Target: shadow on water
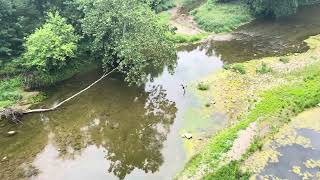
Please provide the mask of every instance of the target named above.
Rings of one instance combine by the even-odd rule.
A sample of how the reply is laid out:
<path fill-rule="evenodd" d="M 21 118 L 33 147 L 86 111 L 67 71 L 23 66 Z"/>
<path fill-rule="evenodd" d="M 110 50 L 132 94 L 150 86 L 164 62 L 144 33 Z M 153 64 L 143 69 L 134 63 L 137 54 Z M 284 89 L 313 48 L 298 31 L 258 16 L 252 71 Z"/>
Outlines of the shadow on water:
<path fill-rule="evenodd" d="M 2 173 L 3 179 L 8 177 L 29 176 L 33 179 L 148 179 L 171 179 L 182 167 L 187 160 L 183 145 L 183 141 L 179 134 L 179 130 L 183 125 L 182 116 L 185 109 L 196 104 L 188 92 L 184 93 L 182 86 L 192 81 L 197 80 L 221 68 L 223 64 L 219 58 L 206 56 L 204 51 L 197 49 L 191 52 L 179 51 L 174 75 L 165 67 L 163 73 L 152 82 L 147 83 L 142 87 L 129 87 L 119 76 L 114 75 L 106 79 L 56 111 L 43 114 L 36 114 L 27 116 L 20 128 L 12 125 L 4 125 L 2 132 L 8 132 L 8 130 L 14 130 L 18 132 L 16 136 L 10 137 L 1 136 L 0 143 L 8 145 L 0 150 L 1 157 L 10 156 L 9 160 L 0 165 L 5 168 L 6 173 Z M 99 77 L 99 72 L 93 71 L 81 74 L 49 90 L 50 98 L 40 106 L 46 107 L 56 103 L 85 87 Z M 18 169 L 20 163 L 29 164 L 26 169 L 21 167 L 17 175 L 13 170 Z"/>
<path fill-rule="evenodd" d="M 200 44 L 201 48 L 206 50 L 207 56 L 216 56 L 221 57 L 222 61 L 226 63 L 232 63 L 241 62 L 264 57 L 275 56 L 279 56 L 294 53 L 304 52 L 309 49 L 303 40 L 310 36 L 318 34 L 320 31 L 320 5 L 313 5 L 313 6 L 301 8 L 296 15 L 278 20 L 257 20 L 241 27 L 237 30 L 229 35 L 227 39 L 222 38 L 221 40 L 212 40 L 207 43 Z M 189 51 L 195 48 L 198 48 L 199 44 L 196 45 L 185 47 Z M 213 39 L 219 39 L 219 34 L 217 38 Z"/>

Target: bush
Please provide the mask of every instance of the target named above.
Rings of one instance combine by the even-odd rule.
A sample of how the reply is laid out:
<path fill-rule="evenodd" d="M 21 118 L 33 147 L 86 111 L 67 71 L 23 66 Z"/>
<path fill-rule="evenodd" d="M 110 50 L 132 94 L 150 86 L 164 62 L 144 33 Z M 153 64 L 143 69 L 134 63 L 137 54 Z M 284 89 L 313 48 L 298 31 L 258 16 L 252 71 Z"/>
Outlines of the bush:
<path fill-rule="evenodd" d="M 202 91 L 205 91 L 209 89 L 209 85 L 203 82 L 200 82 L 198 85 L 198 89 Z"/>
<path fill-rule="evenodd" d="M 75 30 L 72 25 L 67 24 L 67 20 L 60 16 L 58 12 L 54 13 L 48 13 L 48 18 L 43 26 L 35 30 L 35 32 L 27 37 L 24 45 L 26 50 L 22 57 L 22 63 L 24 67 L 30 72 L 37 74 L 51 75 L 51 73 L 59 71 L 64 68 L 73 68 L 74 60 L 73 58 L 77 49 L 77 45 L 79 38 L 75 33 Z"/>
<path fill-rule="evenodd" d="M 161 0 L 159 4 L 154 7 L 154 9 L 156 12 L 160 12 L 165 11 L 172 8 L 176 6 L 176 4 L 175 0 Z"/>
<path fill-rule="evenodd" d="M 271 72 L 272 72 L 272 68 L 268 67 L 267 64 L 263 63 L 262 63 L 260 67 L 257 67 L 256 72 L 261 74 L 265 74 Z"/>

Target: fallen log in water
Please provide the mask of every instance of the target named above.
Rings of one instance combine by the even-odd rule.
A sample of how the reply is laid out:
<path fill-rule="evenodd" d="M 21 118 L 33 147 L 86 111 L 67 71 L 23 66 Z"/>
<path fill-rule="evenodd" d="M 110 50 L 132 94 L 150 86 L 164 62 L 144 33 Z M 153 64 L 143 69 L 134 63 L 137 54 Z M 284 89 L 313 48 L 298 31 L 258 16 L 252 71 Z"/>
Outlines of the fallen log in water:
<path fill-rule="evenodd" d="M 88 86 L 77 93 L 50 108 L 42 109 L 25 110 L 21 110 L 17 109 L 7 108 L 1 111 L 0 112 L 0 119 L 4 118 L 9 120 L 15 123 L 19 123 L 22 117 L 26 114 L 37 113 L 53 111 L 74 98 L 86 91 L 96 84 L 109 75 L 118 69 L 116 68 L 104 74 L 97 80 Z"/>

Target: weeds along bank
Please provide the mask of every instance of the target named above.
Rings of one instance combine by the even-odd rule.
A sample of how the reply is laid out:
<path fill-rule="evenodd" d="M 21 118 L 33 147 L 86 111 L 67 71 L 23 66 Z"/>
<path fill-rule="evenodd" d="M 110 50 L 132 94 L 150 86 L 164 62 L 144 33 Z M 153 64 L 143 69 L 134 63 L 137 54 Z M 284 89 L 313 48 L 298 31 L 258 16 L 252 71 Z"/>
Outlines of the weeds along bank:
<path fill-rule="evenodd" d="M 201 83 L 201 87 L 206 86 L 205 90 L 198 90 L 199 84 L 195 83 L 189 87 L 203 103 L 203 109 L 204 115 L 208 111 L 214 112 L 216 111 L 225 112 L 230 118 L 228 126 L 213 136 L 204 147 L 199 154 L 195 155 L 187 164 L 184 169 L 177 177 L 179 179 L 200 178 L 217 179 L 230 178 L 236 179 L 247 178 L 250 174 L 250 169 L 246 172 L 241 172 L 240 167 L 241 163 L 252 153 L 258 150 L 261 146 L 261 139 L 267 138 L 272 134 L 276 132 L 294 116 L 306 109 L 316 106 L 320 103 L 320 34 L 306 40 L 311 49 L 305 53 L 291 55 L 284 57 L 273 57 L 250 61 L 245 63 L 230 65 L 224 70 L 205 79 Z M 245 132 L 254 127 L 254 132 L 251 137 L 241 137 L 241 131 Z M 247 147 L 236 148 L 238 144 L 248 144 Z M 206 106 L 213 98 L 215 102 L 215 105 Z M 249 141 L 249 143 L 243 143 L 243 141 Z"/>

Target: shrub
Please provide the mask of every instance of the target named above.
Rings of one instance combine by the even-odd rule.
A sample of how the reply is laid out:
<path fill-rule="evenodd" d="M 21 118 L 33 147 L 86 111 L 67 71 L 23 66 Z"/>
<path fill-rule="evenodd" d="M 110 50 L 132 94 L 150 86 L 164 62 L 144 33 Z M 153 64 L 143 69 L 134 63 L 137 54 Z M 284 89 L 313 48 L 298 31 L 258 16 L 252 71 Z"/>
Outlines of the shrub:
<path fill-rule="evenodd" d="M 267 64 L 263 63 L 262 63 L 260 67 L 257 67 L 256 72 L 261 74 L 265 74 L 271 72 L 272 72 L 272 68 L 268 67 Z"/>
<path fill-rule="evenodd" d="M 205 91 L 209 89 L 209 85 L 203 82 L 200 82 L 198 85 L 198 89 L 202 91 Z"/>
<path fill-rule="evenodd" d="M 246 74 L 246 72 L 245 68 L 243 64 L 226 64 L 222 67 L 226 70 L 234 70 L 232 71 L 237 72 L 241 74 Z"/>
<path fill-rule="evenodd" d="M 236 72 L 237 72 L 241 74 L 246 74 L 246 71 L 244 65 L 240 64 L 234 64 L 232 67 L 232 69 Z"/>

